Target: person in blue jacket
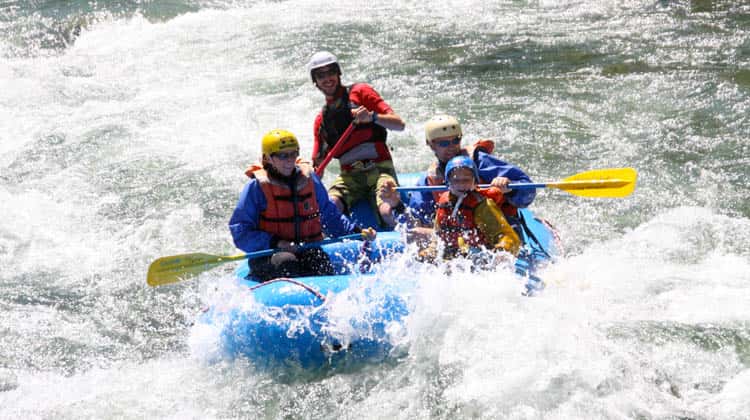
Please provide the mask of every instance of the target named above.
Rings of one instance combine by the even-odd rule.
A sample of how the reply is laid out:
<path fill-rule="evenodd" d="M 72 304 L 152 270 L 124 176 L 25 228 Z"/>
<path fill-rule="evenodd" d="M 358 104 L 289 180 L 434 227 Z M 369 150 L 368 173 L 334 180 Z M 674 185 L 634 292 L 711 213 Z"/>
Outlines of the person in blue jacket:
<path fill-rule="evenodd" d="M 469 146 L 461 147 L 462 131 L 459 121 L 455 117 L 447 115 L 436 115 L 425 124 L 425 142 L 435 155 L 436 159 L 419 179 L 417 186 L 445 185 L 444 173 L 446 164 L 454 157 L 461 155 L 469 156 L 474 161 L 478 171 L 480 184 L 490 184 L 502 193 L 501 208 L 512 225 L 517 208 L 529 207 L 536 195 L 536 189 L 520 190 L 512 190 L 507 187 L 511 182 L 531 182 L 530 177 L 519 168 L 492 155 L 494 144 L 491 140 L 480 140 Z M 435 217 L 436 203 L 440 192 L 424 191 L 411 192 L 408 204 L 404 206 L 394 184 L 386 184 L 381 191 L 381 199 L 388 201 L 398 214 L 397 221 L 408 224 L 410 237 L 420 240 L 426 240 L 433 234 L 432 223 Z"/>
<path fill-rule="evenodd" d="M 301 243 L 321 241 L 325 235 L 333 237 L 362 232 L 361 228 L 345 217 L 329 199 L 326 189 L 309 164 L 299 161 L 299 144 L 296 137 L 289 131 L 276 129 L 269 132 L 262 138 L 262 165 L 253 165 L 245 173 L 251 178 L 242 191 L 238 203 L 229 221 L 229 228 L 236 246 L 243 251 L 248 252 L 275 248 L 280 250 L 269 257 L 249 260 L 252 275 L 264 281 L 276 277 L 291 277 L 333 274 L 333 268 L 326 254 L 319 248 L 300 248 Z M 367 230 L 368 239 L 374 239 L 374 231 Z"/>

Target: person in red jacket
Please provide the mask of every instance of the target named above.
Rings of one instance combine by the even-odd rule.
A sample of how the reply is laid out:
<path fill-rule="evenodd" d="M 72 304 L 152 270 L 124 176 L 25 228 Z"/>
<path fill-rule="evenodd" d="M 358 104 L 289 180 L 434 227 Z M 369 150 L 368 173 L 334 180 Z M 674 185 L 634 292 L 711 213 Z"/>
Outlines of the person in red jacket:
<path fill-rule="evenodd" d="M 341 69 L 336 57 L 328 51 L 322 51 L 313 55 L 308 64 L 308 69 L 313 83 L 325 96 L 326 104 L 316 118 L 314 124 L 313 164 L 317 168 L 338 143 L 343 142 L 334 157 L 339 160 L 341 170 L 340 174 L 329 188 L 329 197 L 343 213 L 349 212 L 353 203 L 360 199 L 367 199 L 374 207 L 381 220 L 381 224 L 387 226 L 394 224 L 391 206 L 379 198 L 376 193 L 386 181 L 397 185 L 397 176 L 387 144 L 387 130 L 403 130 L 405 126 L 404 122 L 370 85 L 363 83 L 356 83 L 346 86 L 341 83 Z M 354 123 L 354 129 L 346 139 L 341 137 L 350 125 Z"/>

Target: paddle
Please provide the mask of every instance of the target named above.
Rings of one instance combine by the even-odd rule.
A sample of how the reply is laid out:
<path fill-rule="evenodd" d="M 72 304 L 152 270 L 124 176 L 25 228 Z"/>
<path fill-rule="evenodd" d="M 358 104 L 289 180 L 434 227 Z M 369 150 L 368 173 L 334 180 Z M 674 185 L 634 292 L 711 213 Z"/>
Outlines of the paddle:
<path fill-rule="evenodd" d="M 281 250 L 275 249 L 270 249 L 231 256 L 222 256 L 200 253 L 183 254 L 159 258 L 150 264 L 147 276 L 148 285 L 154 287 L 178 282 L 200 274 L 228 262 L 246 259 L 253 259 L 271 255 Z M 326 239 L 318 242 L 303 244 L 300 248 L 305 249 L 348 240 L 363 239 L 360 233 Z"/>
<path fill-rule="evenodd" d="M 637 175 L 636 169 L 631 168 L 610 168 L 586 171 L 566 178 L 562 181 L 543 183 L 512 183 L 507 186 L 511 189 L 556 188 L 577 196 L 588 197 L 613 198 L 626 197 L 634 191 Z M 435 186 L 419 186 L 397 187 L 397 191 L 445 191 L 449 188 L 443 184 Z M 489 183 L 477 186 L 481 188 L 490 188 Z"/>
<path fill-rule="evenodd" d="M 325 168 L 336 154 L 340 151 L 348 139 L 355 126 L 352 121 L 347 128 L 333 147 L 326 156 L 319 166 L 315 170 L 316 175 L 317 175 L 321 178 Z"/>

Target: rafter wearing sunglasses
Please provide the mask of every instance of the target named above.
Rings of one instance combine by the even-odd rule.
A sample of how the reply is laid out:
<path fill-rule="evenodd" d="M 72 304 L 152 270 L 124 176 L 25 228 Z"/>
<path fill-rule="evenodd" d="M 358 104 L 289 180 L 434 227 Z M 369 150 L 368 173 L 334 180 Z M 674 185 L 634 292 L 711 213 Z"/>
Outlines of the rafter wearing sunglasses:
<path fill-rule="evenodd" d="M 335 67 L 327 67 L 329 68 L 324 68 L 317 70 L 313 73 L 315 78 L 315 79 L 320 80 L 333 76 L 338 75 L 338 73 Z"/>
<path fill-rule="evenodd" d="M 278 159 L 285 160 L 296 159 L 299 155 L 299 151 L 295 150 L 294 151 L 284 152 L 278 152 L 271 155 L 273 157 Z"/>
<path fill-rule="evenodd" d="M 462 138 L 458 137 L 454 137 L 456 138 L 445 140 L 437 140 L 432 142 L 434 145 L 445 148 L 451 145 L 456 145 L 460 144 Z"/>

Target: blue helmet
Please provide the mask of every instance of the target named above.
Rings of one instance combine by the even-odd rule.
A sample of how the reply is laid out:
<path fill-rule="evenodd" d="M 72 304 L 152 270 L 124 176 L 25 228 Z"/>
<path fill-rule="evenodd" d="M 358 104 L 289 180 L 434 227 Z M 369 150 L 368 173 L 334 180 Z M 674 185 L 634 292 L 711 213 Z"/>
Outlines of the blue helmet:
<path fill-rule="evenodd" d="M 451 171 L 457 168 L 463 167 L 471 169 L 474 175 L 475 182 L 479 182 L 478 170 L 474 162 L 470 157 L 462 155 L 458 156 L 454 157 L 447 162 L 444 175 L 446 184 L 449 184 L 450 175 Z"/>

